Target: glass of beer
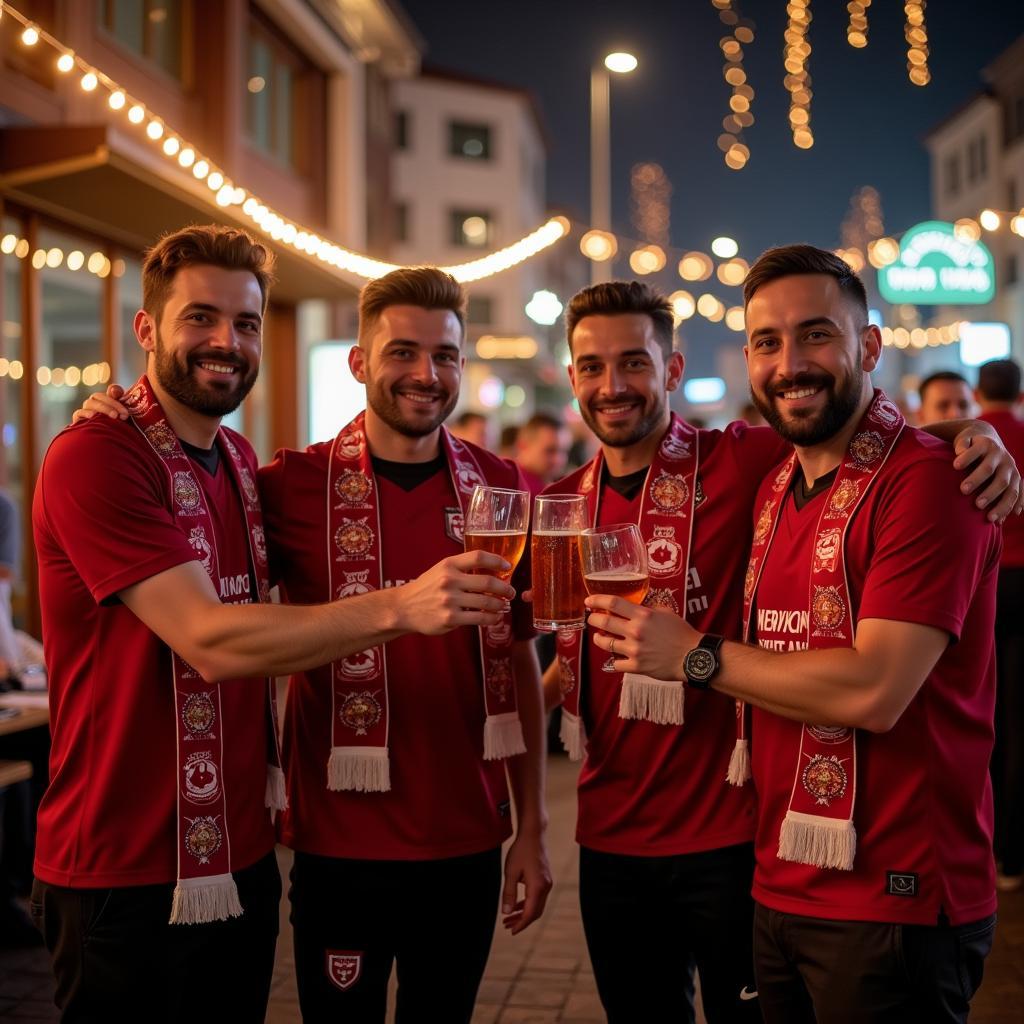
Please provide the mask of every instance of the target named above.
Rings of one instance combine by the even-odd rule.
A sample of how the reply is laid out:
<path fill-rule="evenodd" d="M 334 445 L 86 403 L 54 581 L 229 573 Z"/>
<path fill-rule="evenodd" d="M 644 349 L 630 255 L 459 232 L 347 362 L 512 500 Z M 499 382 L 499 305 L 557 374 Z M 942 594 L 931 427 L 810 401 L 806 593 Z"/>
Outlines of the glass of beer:
<path fill-rule="evenodd" d="M 585 587 L 589 595 L 603 594 L 621 597 L 633 603 L 640 604 L 646 595 L 649 585 L 649 571 L 646 548 L 637 524 L 619 524 L 583 530 L 580 538 L 581 554 Z M 615 674 L 618 670 L 613 656 L 609 656 L 601 667 L 604 672 Z"/>
<path fill-rule="evenodd" d="M 579 545 L 580 534 L 586 525 L 586 503 L 583 495 L 550 495 L 536 497 L 535 502 L 531 552 L 534 617 L 534 628 L 548 632 L 582 629 L 584 624 L 584 590 Z"/>
<path fill-rule="evenodd" d="M 498 555 L 510 564 L 510 570 L 493 574 L 508 583 L 525 550 L 529 511 L 529 491 L 505 489 L 477 485 L 471 497 L 464 530 L 465 550 L 483 550 Z M 485 570 L 476 570 L 482 574 Z"/>

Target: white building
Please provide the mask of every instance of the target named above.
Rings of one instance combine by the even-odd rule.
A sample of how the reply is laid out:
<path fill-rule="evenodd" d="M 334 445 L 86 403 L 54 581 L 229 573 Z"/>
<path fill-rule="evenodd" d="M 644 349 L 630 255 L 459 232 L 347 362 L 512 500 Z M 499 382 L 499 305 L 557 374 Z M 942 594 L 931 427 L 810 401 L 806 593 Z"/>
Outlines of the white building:
<path fill-rule="evenodd" d="M 939 308 L 937 319 L 941 324 L 954 319 L 1003 322 L 1010 326 L 1014 359 L 1024 360 L 1024 240 L 1009 230 L 1009 221 L 1024 205 L 1024 37 L 1020 38 L 982 72 L 987 86 L 929 132 L 926 142 L 931 160 L 931 186 L 934 219 L 955 223 L 959 218 L 976 218 L 986 207 L 1002 214 L 1000 229 L 983 233 L 982 240 L 992 252 L 996 278 L 995 299 L 984 305 Z"/>
<path fill-rule="evenodd" d="M 530 94 L 520 89 L 451 72 L 427 69 L 420 76 L 395 82 L 392 101 L 396 119 L 396 143 L 392 166 L 391 191 L 395 202 L 392 259 L 400 264 L 459 264 L 510 244 L 539 226 L 546 218 L 545 189 L 546 142 L 538 110 Z M 481 384 L 490 377 L 523 388 L 523 398 L 510 413 L 516 420 L 529 411 L 538 362 L 526 358 L 530 345 L 510 340 L 531 338 L 537 343 L 537 358 L 542 366 L 551 362 L 548 330 L 531 322 L 524 309 L 534 292 L 545 287 L 545 259 L 531 261 L 469 286 L 467 371 L 460 406 L 487 411 L 501 391 L 491 382 L 481 394 Z M 479 358 L 476 343 L 484 336 L 509 340 L 480 347 L 480 351 L 522 352 L 522 358 Z"/>

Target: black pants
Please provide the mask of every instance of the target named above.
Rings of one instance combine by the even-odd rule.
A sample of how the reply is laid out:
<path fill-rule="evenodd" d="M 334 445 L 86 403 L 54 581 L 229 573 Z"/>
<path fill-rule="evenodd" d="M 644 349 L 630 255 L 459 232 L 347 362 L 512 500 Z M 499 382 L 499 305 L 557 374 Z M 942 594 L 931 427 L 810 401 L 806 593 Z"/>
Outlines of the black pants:
<path fill-rule="evenodd" d="M 985 961 L 993 943 L 995 916 L 961 926 L 925 926 L 827 920 L 782 913 L 757 905 L 755 915 L 755 962 L 761 1007 L 766 1024 L 941 1024 L 967 1021 L 970 1001 L 980 985 Z"/>
<path fill-rule="evenodd" d="M 264 1022 L 269 995 L 279 923 L 281 881 L 274 853 L 234 875 L 244 915 L 211 924 L 169 925 L 173 884 L 96 889 L 71 889 L 34 882 L 31 908 L 53 958 L 57 1001 L 64 1024 L 136 1024 L 140 1021 L 176 1024 L 196 1018 L 254 1024 Z"/>
<path fill-rule="evenodd" d="M 693 965 L 700 971 L 701 993 L 707 1024 L 761 1021 L 754 979 L 751 943 L 753 904 L 750 895 L 754 858 L 750 843 L 717 850 L 676 856 L 642 857 L 604 853 L 580 847 L 580 895 L 583 924 L 597 987 L 610 1024 L 626 1024 L 694 1021 L 693 994 Z"/>
<path fill-rule="evenodd" d="M 991 771 L 995 804 L 995 853 L 1005 875 L 1024 874 L 1024 617 L 1024 568 L 1007 568 L 999 572 L 995 634 L 997 663 L 997 697 L 995 719 L 995 744 L 992 757 Z"/>
<path fill-rule="evenodd" d="M 497 848 L 477 854 L 447 859 L 420 861 L 374 861 L 331 858 L 295 852 L 290 893 L 299 1002 L 304 1024 L 377 1024 L 385 1020 L 388 979 L 396 961 L 398 983 L 396 1017 L 397 1024 L 468 1024 L 491 947 L 501 887 L 501 851 Z"/>

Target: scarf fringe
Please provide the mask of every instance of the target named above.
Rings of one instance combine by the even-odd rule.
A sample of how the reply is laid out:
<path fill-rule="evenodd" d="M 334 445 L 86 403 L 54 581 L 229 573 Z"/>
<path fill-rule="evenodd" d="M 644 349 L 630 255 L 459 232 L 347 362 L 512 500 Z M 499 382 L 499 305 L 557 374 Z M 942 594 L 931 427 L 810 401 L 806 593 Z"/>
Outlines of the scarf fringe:
<path fill-rule="evenodd" d="M 173 896 L 170 924 L 200 924 L 226 920 L 243 914 L 235 881 L 231 873 L 186 879 L 178 879 Z"/>
<path fill-rule="evenodd" d="M 270 811 L 271 822 L 273 822 L 277 813 L 286 810 L 288 806 L 284 771 L 276 765 L 268 764 L 265 794 L 265 805 Z"/>
<path fill-rule="evenodd" d="M 587 742 L 587 737 L 585 727 L 581 717 L 570 713 L 563 707 L 562 711 L 559 737 L 571 761 L 580 761 L 585 757 Z"/>
<path fill-rule="evenodd" d="M 526 747 L 520 721 L 517 712 L 507 712 L 496 715 L 488 715 L 485 720 L 484 729 L 484 760 L 502 759 L 525 753 Z"/>
<path fill-rule="evenodd" d="M 788 810 L 781 826 L 778 853 L 779 859 L 818 867 L 849 871 L 853 868 L 856 849 L 856 832 L 852 821 L 848 819 L 837 819 Z"/>
<path fill-rule="evenodd" d="M 681 681 L 666 681 L 639 674 L 624 673 L 620 696 L 619 717 L 626 719 L 641 719 L 660 724 L 682 725 L 684 720 L 684 689 Z"/>
<path fill-rule="evenodd" d="M 726 781 L 730 784 L 738 787 L 744 785 L 751 777 L 751 765 L 749 744 L 746 739 L 738 738 L 731 755 L 727 772 Z"/>
<path fill-rule="evenodd" d="M 334 791 L 384 792 L 391 790 L 388 750 L 384 747 L 332 747 L 328 763 L 328 776 L 327 789 Z"/>

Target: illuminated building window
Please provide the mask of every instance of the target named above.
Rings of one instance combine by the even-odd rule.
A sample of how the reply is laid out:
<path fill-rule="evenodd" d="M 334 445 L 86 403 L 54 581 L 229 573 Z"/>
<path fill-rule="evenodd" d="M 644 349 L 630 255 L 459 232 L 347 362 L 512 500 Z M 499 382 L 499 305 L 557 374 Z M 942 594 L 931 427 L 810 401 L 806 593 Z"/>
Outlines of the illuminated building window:
<path fill-rule="evenodd" d="M 492 238 L 492 219 L 489 213 L 477 211 L 453 210 L 450 212 L 451 244 L 462 247 L 485 248 L 491 244 Z"/>
<path fill-rule="evenodd" d="M 99 24 L 125 48 L 153 63 L 175 78 L 180 79 L 182 68 L 182 0 L 100 0 L 96 7 Z"/>
<path fill-rule="evenodd" d="M 491 131 L 489 126 L 452 121 L 449 125 L 449 155 L 472 160 L 489 160 L 491 156 Z"/>

